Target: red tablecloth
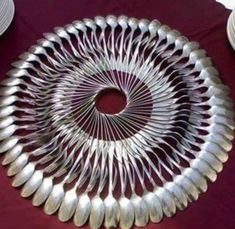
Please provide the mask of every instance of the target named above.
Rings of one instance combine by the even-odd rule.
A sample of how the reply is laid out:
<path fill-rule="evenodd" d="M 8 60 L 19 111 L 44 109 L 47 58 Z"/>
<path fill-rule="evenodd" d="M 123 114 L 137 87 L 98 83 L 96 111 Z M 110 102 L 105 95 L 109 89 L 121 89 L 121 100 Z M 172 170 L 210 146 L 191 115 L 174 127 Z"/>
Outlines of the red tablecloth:
<path fill-rule="evenodd" d="M 226 10 L 223 6 L 213 0 L 141 0 L 112 0 L 108 1 L 88 0 L 49 0 L 15 0 L 16 14 L 13 23 L 6 33 L 0 39 L 0 79 L 3 79 L 6 72 L 11 68 L 10 64 L 31 45 L 38 39 L 42 37 L 42 33 L 50 31 L 56 26 L 61 26 L 74 20 L 99 15 L 115 14 L 116 15 L 124 14 L 140 18 L 157 19 L 175 29 L 180 31 L 191 40 L 199 41 L 201 45 L 208 53 L 221 73 L 221 77 L 230 88 L 233 99 L 235 99 L 235 53 L 231 48 L 226 37 L 226 22 L 230 11 Z M 173 229 L 191 229 L 212 228 L 231 229 L 235 228 L 235 149 L 233 149 L 222 173 L 218 175 L 218 180 L 213 184 L 209 184 L 209 189 L 206 193 L 201 195 L 198 201 L 190 205 L 185 211 L 177 213 L 173 218 L 165 219 L 159 224 L 149 224 L 146 228 Z M 71 223 L 61 224 L 54 215 L 50 217 L 45 215 L 41 208 L 36 208 L 31 205 L 31 200 L 20 198 L 20 191 L 11 187 L 11 179 L 6 176 L 6 172 L 7 168 L 0 167 L 0 229 L 7 229 L 19 228 L 30 229 L 53 229 L 77 228 Z"/>

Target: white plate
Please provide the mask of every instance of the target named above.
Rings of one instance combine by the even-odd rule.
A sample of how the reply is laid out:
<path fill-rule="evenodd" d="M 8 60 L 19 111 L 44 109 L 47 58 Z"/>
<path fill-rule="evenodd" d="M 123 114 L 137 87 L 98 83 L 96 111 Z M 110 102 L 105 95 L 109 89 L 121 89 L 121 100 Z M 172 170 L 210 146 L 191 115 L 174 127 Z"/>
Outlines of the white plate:
<path fill-rule="evenodd" d="M 230 43 L 232 46 L 233 48 L 233 42 L 231 38 L 231 34 L 232 32 L 230 26 L 230 24 L 231 14 L 228 19 L 227 24 L 226 30 L 228 39 Z"/>
<path fill-rule="evenodd" d="M 7 12 L 8 7 L 9 7 L 10 2 L 11 1 L 7 0 L 5 1 L 4 2 L 4 3 L 2 7 L 0 9 L 0 22 L 4 17 L 4 16 Z"/>
<path fill-rule="evenodd" d="M 1 0 L 0 5 L 0 14 L 3 10 L 4 11 L 5 6 L 8 4 L 9 0 Z"/>
<path fill-rule="evenodd" d="M 233 15 L 231 14 L 229 17 L 227 24 L 227 33 L 228 39 L 233 49 L 235 50 L 235 33 L 232 23 L 232 19 Z"/>
<path fill-rule="evenodd" d="M 7 0 L 8 1 L 4 1 L 0 6 L 0 20 L 6 11 L 6 9 L 9 3 L 9 1 Z"/>
<path fill-rule="evenodd" d="M 2 35 L 7 29 L 10 25 L 13 19 L 15 11 L 15 8 L 13 0 L 8 0 L 9 2 L 9 6 L 6 18 L 5 17 L 4 23 L 0 25 L 0 35 Z"/>
<path fill-rule="evenodd" d="M 235 28 L 235 12 L 234 10 L 231 14 L 231 16 L 230 20 L 232 23 L 234 30 Z"/>
<path fill-rule="evenodd" d="M 8 5 L 7 3 L 5 10 L 4 8 L 4 12 L 3 12 L 1 17 L 0 18 L 0 25 L 3 24 L 3 23 L 9 15 L 9 10 L 10 12 L 11 6 L 10 1 L 8 0 Z"/>
<path fill-rule="evenodd" d="M 1 18 L 0 23 L 0 29 L 3 28 L 3 27 L 7 20 L 9 20 L 10 17 L 9 17 L 11 13 L 11 5 L 9 0 L 9 4 L 7 8 L 3 17 Z"/>
<path fill-rule="evenodd" d="M 229 18 L 229 23 L 228 21 L 229 25 L 229 29 L 230 35 L 232 39 L 234 42 L 235 44 L 235 24 L 234 20 L 235 14 L 234 13 L 230 15 L 232 16 Z"/>
<path fill-rule="evenodd" d="M 233 9 L 235 8 L 235 0 L 216 0 L 216 1 L 221 3 L 222 4 L 227 8 L 232 10 Z"/>
<path fill-rule="evenodd" d="M 5 16 L 1 22 L 0 20 L 0 25 L 3 29 L 4 26 L 4 29 L 7 23 L 8 25 L 8 21 L 11 20 L 12 15 L 14 11 L 14 5 L 12 1 L 10 0 L 9 3 L 9 4 L 6 15 Z"/>

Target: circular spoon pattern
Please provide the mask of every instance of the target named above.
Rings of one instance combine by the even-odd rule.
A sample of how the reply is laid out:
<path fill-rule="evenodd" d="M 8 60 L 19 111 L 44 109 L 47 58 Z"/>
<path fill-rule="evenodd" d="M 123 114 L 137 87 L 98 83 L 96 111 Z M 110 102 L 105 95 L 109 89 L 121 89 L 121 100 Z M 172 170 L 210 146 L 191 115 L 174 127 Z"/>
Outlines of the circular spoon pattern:
<path fill-rule="evenodd" d="M 7 73 L 8 77 L 1 82 L 0 101 L 0 153 L 5 154 L 2 164 L 9 165 L 8 176 L 14 176 L 12 186 L 17 187 L 22 186 L 21 194 L 24 198 L 32 196 L 33 206 L 44 205 L 45 214 L 58 213 L 58 219 L 64 222 L 73 219 L 74 225 L 81 226 L 88 222 L 91 228 L 98 228 L 103 225 L 107 228 L 130 228 L 134 225 L 144 228 L 149 221 L 157 223 L 165 217 L 172 217 L 176 211 L 185 209 L 189 203 L 198 199 L 199 194 L 206 191 L 208 182 L 214 182 L 228 156 L 227 152 L 231 150 L 234 126 L 232 107 L 233 103 L 229 97 L 229 88 L 221 82 L 218 72 L 197 42 L 190 42 L 177 31 L 172 29 L 156 20 L 150 21 L 143 19 L 109 16 L 105 18 L 97 16 L 94 20 L 87 19 L 54 29 L 54 33 L 48 33 L 26 52 L 19 56 L 19 60 L 13 63 L 14 68 Z M 96 99 L 107 89 L 119 91 L 126 99 L 126 106 L 120 111 L 114 114 L 103 113 L 97 109 Z"/>

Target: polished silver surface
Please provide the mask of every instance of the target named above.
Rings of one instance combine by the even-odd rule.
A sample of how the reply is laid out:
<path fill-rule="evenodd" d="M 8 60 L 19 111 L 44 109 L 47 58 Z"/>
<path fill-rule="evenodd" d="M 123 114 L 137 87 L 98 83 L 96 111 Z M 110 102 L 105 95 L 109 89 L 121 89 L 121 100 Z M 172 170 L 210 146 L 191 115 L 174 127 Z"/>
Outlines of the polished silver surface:
<path fill-rule="evenodd" d="M 81 226 L 87 223 L 94 229 L 103 225 L 107 228 L 119 227 L 125 229 L 134 226 L 145 227 L 149 221 L 158 223 L 165 217 L 171 217 L 179 210 L 185 209 L 190 202 L 197 200 L 200 194 L 207 191 L 208 182 L 214 182 L 227 159 L 234 133 L 234 114 L 232 109 L 233 103 L 229 96 L 229 88 L 221 82 L 218 71 L 214 68 L 211 60 L 196 42 L 190 42 L 177 31 L 172 29 L 156 20 L 151 21 L 123 16 L 109 16 L 77 21 L 63 27 L 56 27 L 53 33 L 45 33 L 43 38 L 21 55 L 19 60 L 13 63 L 14 68 L 7 73 L 8 77 L 1 82 L 0 103 L 0 153 L 5 154 L 2 164 L 9 165 L 8 176 L 14 176 L 12 186 L 17 187 L 22 186 L 21 196 L 32 197 L 33 206 L 44 205 L 44 212 L 49 215 L 57 213 L 60 221 L 65 222 L 72 218 L 75 226 Z M 101 94 L 110 89 L 117 91 L 126 98 L 126 106 L 115 114 L 106 113 L 99 109 L 97 103 Z"/>

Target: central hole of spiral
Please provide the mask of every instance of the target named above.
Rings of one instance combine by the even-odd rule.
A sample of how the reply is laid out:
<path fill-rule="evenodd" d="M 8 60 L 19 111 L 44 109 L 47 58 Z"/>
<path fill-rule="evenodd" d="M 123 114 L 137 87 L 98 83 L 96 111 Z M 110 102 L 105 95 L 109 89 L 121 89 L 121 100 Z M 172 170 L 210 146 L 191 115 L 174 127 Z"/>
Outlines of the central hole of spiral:
<path fill-rule="evenodd" d="M 109 114 L 115 114 L 121 112 L 126 106 L 127 102 L 126 95 L 121 91 L 115 88 L 107 88 L 102 90 L 101 90 L 96 97 L 96 109 L 102 113 Z"/>

